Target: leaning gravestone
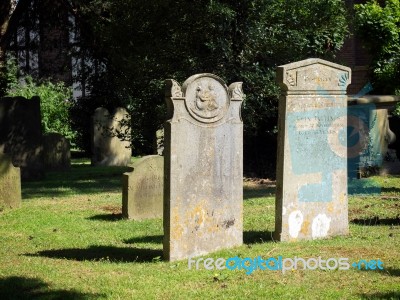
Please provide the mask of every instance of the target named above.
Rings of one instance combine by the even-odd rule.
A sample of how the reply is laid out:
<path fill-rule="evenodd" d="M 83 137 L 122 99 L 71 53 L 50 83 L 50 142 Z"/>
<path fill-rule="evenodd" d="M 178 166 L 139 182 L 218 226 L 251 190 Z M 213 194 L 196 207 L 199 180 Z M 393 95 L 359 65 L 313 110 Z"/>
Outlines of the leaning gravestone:
<path fill-rule="evenodd" d="M 127 123 L 129 118 L 127 111 L 123 108 L 117 108 L 112 115 L 111 115 L 107 109 L 101 107 L 96 109 L 92 119 L 92 157 L 91 161 L 92 165 L 111 166 L 125 166 L 129 164 L 131 158 L 130 135 L 131 134 L 130 127 Z"/>
<path fill-rule="evenodd" d="M 347 158 L 348 152 L 357 151 L 357 145 L 352 149 L 347 147 L 347 102 L 346 89 L 351 80 L 351 72 L 349 68 L 319 59 L 309 59 L 277 67 L 277 80 L 281 87 L 281 95 L 279 103 L 276 214 L 276 239 L 283 241 L 323 238 L 329 236 L 348 234 L 347 173 Z"/>
<path fill-rule="evenodd" d="M 34 180 L 43 178 L 44 174 L 43 148 L 42 143 L 41 115 L 40 112 L 40 97 L 34 97 L 28 99 L 21 97 L 5 97 L 0 100 L 0 153 L 6 153 L 11 155 L 12 159 L 13 165 L 21 168 L 21 173 L 22 179 Z"/>
<path fill-rule="evenodd" d="M 71 161 L 70 146 L 69 141 L 62 135 L 58 133 L 48 133 L 43 136 L 44 158 L 45 166 L 47 170 L 66 170 L 70 168 Z"/>
<path fill-rule="evenodd" d="M 10 156 L 5 154 L 0 154 L 0 209 L 4 208 L 18 208 L 21 204 L 21 188 L 20 169 L 13 166 Z"/>
<path fill-rule="evenodd" d="M 150 155 L 142 158 L 133 165 L 133 171 L 124 173 L 122 180 L 123 186 L 122 213 L 125 218 L 139 220 L 154 218 L 162 218 L 163 214 L 163 199 L 164 177 L 164 160 L 162 156 L 156 155 Z"/>
<path fill-rule="evenodd" d="M 243 125 L 240 115 L 240 110 L 243 99 L 242 83 L 234 83 L 228 88 L 220 78 L 212 74 L 198 74 L 187 79 L 181 88 L 175 80 L 167 80 L 166 97 L 170 118 L 165 125 L 165 159 L 164 220 L 164 257 L 171 261 L 205 254 L 220 249 L 241 245 L 243 241 L 243 174 L 242 150 L 243 146 Z"/>

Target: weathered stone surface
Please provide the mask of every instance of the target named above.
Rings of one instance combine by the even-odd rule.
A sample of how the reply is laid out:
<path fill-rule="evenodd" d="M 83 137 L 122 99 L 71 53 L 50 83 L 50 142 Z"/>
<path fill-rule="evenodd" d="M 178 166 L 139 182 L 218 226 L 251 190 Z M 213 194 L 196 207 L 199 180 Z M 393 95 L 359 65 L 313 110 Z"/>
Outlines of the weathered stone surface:
<path fill-rule="evenodd" d="M 400 175 L 400 120 L 400 116 L 389 116 L 389 125 L 390 129 L 395 135 L 394 141 L 390 144 L 387 155 L 380 170 L 380 175 Z"/>
<path fill-rule="evenodd" d="M 329 236 L 348 234 L 347 171 L 347 158 L 348 152 L 358 153 L 358 145 L 354 145 L 352 149 L 347 148 L 347 106 L 346 87 L 350 84 L 351 72 L 349 68 L 318 59 L 308 59 L 278 67 L 277 78 L 281 88 L 281 95 L 279 105 L 278 142 L 277 175 L 276 212 L 276 239 L 283 241 L 323 238 Z"/>
<path fill-rule="evenodd" d="M 92 147 L 92 157 L 91 161 L 92 165 L 113 166 L 127 166 L 130 162 L 131 156 L 130 137 L 131 131 L 130 127 L 127 123 L 129 118 L 127 111 L 123 108 L 117 108 L 112 116 L 107 109 L 101 107 L 96 109 L 93 116 Z"/>
<path fill-rule="evenodd" d="M 172 261 L 205 254 L 220 249 L 241 245 L 243 241 L 243 164 L 242 160 L 243 136 L 243 125 L 240 115 L 240 110 L 243 99 L 242 83 L 234 83 L 228 88 L 220 78 L 212 74 L 198 74 L 187 79 L 181 88 L 175 80 L 167 80 L 166 97 L 170 119 L 165 124 L 165 181 L 164 204 L 164 258 Z"/>
<path fill-rule="evenodd" d="M 40 101 L 40 97 L 32 97 L 32 99 L 26 99 L 22 97 L 7 97 L 0 100 L 0 153 L 6 153 L 12 156 L 13 165 L 21 168 L 21 173 L 22 179 L 32 180 L 44 178 L 44 167 L 41 124 Z"/>
<path fill-rule="evenodd" d="M 4 154 L 0 154 L 0 208 L 18 208 L 21 204 L 21 187 L 20 168 L 14 167 L 11 160 L 11 156 Z"/>
<path fill-rule="evenodd" d="M 46 170 L 66 170 L 70 168 L 71 161 L 70 146 L 69 141 L 62 135 L 58 133 L 49 133 L 44 135 L 43 140 L 44 154 L 44 158 L 45 166 Z"/>
<path fill-rule="evenodd" d="M 156 155 L 150 155 L 142 158 L 133 165 L 133 171 L 124 173 L 122 178 L 123 186 L 122 212 L 124 217 L 129 219 L 140 220 L 154 218 L 162 218 L 163 214 L 163 199 L 164 177 L 164 160 L 162 156 Z"/>
<path fill-rule="evenodd" d="M 367 120 L 367 125 L 369 130 L 368 139 L 368 143 L 366 143 L 365 151 L 360 155 L 360 164 L 359 166 L 361 170 L 371 167 L 381 167 L 384 159 L 386 155 L 388 149 L 388 145 L 395 140 L 395 136 L 389 127 L 388 113 L 387 109 L 369 109 L 366 116 Z"/>

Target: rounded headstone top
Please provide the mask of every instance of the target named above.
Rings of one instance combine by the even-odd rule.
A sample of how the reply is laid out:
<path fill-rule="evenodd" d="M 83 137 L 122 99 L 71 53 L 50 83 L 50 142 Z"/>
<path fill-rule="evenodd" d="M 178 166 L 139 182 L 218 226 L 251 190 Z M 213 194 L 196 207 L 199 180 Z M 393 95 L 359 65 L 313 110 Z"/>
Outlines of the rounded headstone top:
<path fill-rule="evenodd" d="M 217 122 L 225 116 L 230 104 L 230 101 L 228 93 L 228 88 L 222 79 L 215 75 L 207 73 L 202 74 L 197 74 L 190 77 L 185 81 L 182 87 L 182 91 L 185 98 L 186 107 L 191 116 L 198 121 L 205 123 L 210 123 Z"/>
<path fill-rule="evenodd" d="M 118 108 L 115 108 L 114 112 L 115 116 L 117 114 L 126 114 L 128 113 L 126 109 L 121 107 L 117 107 Z"/>
<path fill-rule="evenodd" d="M 109 114 L 109 113 L 108 109 L 107 109 L 103 107 L 99 107 L 97 108 L 96 108 L 93 115 L 96 117 L 101 117 L 110 115 Z"/>

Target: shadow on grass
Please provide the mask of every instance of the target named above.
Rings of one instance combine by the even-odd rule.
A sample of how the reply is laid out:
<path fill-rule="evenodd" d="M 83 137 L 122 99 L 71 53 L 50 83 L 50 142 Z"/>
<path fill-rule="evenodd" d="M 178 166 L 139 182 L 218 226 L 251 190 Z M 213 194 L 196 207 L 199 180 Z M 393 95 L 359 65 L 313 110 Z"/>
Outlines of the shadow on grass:
<path fill-rule="evenodd" d="M 38 279 L 34 278 L 21 277 L 13 276 L 14 277 L 0 278 L 0 299 L 4 300 L 13 299 L 23 300 L 34 299 L 62 299 L 67 300 L 94 299 L 105 298 L 105 295 L 81 293 L 77 291 L 71 290 L 59 290 L 51 289 L 48 284 Z"/>
<path fill-rule="evenodd" d="M 390 276 L 396 277 L 400 277 L 400 269 L 390 268 L 386 268 L 380 272 L 382 272 L 382 273 L 387 275 Z"/>
<path fill-rule="evenodd" d="M 147 243 L 162 244 L 163 242 L 163 236 L 161 235 L 154 235 L 150 236 L 147 236 L 137 237 L 125 240 L 123 242 L 127 244 L 143 243 Z"/>
<path fill-rule="evenodd" d="M 381 187 L 381 192 L 386 193 L 393 193 L 400 194 L 400 188 L 392 187 Z"/>
<path fill-rule="evenodd" d="M 46 178 L 42 181 L 30 182 L 22 182 L 22 199 L 29 199 L 37 197 L 59 197 L 77 194 L 81 195 L 99 193 L 120 191 L 122 174 L 130 170 L 130 167 L 95 167 L 88 165 L 79 165 L 73 166 L 69 172 L 50 172 L 46 174 Z"/>
<path fill-rule="evenodd" d="M 243 240 L 244 244 L 255 244 L 259 243 L 270 242 L 274 241 L 273 236 L 273 232 L 271 231 L 244 231 L 243 234 Z"/>
<path fill-rule="evenodd" d="M 108 221 L 113 222 L 118 221 L 123 219 L 122 213 L 113 213 L 111 214 L 101 214 L 92 216 L 87 218 L 89 220 L 104 221 Z"/>
<path fill-rule="evenodd" d="M 273 232 L 269 231 L 244 231 L 243 236 L 244 245 L 245 244 L 251 244 L 262 243 L 266 242 L 273 241 Z M 127 244 L 143 243 L 147 243 L 162 244 L 163 242 L 163 236 L 161 235 L 154 235 L 150 236 L 147 236 L 137 237 L 125 240 L 123 242 Z"/>
<path fill-rule="evenodd" d="M 121 248 L 109 246 L 92 246 L 88 248 L 76 248 L 53 250 L 46 250 L 31 254 L 24 254 L 27 256 L 39 256 L 58 259 L 63 259 L 81 261 L 106 261 L 118 263 L 121 262 L 151 262 L 162 256 L 162 250 L 132 248 Z"/>
<path fill-rule="evenodd" d="M 274 186 L 266 187 L 262 187 L 264 186 L 260 187 L 244 187 L 243 192 L 243 199 L 246 200 L 257 198 L 270 197 L 275 196 L 275 193 L 276 189 Z"/>
<path fill-rule="evenodd" d="M 381 292 L 370 294 L 360 294 L 360 299 L 387 299 L 396 300 L 400 299 L 400 292 L 398 291 L 394 291 L 390 292 Z"/>
<path fill-rule="evenodd" d="M 381 219 L 377 216 L 375 216 L 370 218 L 364 219 L 359 219 L 357 218 L 350 221 L 351 223 L 359 225 L 370 226 L 390 225 L 400 225 L 400 217 L 388 218 Z"/>
<path fill-rule="evenodd" d="M 383 275 L 389 276 L 392 277 L 400 277 L 400 269 L 392 268 L 387 268 L 384 266 L 383 265 L 384 269 L 382 270 L 378 269 L 372 270 L 368 269 L 368 270 L 364 268 L 361 268 L 360 271 L 371 272 L 377 272 Z"/>

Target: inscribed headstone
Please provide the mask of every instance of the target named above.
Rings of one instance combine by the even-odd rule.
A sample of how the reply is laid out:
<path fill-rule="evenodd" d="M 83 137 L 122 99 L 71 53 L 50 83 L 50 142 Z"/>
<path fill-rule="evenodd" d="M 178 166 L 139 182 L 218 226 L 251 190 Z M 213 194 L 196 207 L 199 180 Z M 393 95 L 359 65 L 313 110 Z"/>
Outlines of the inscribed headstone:
<path fill-rule="evenodd" d="M 14 167 L 11 160 L 11 156 L 4 154 L 0 154 L 0 208 L 15 208 L 21 206 L 21 189 L 20 168 Z"/>
<path fill-rule="evenodd" d="M 181 87 L 175 80 L 167 80 L 166 97 L 170 119 L 165 124 L 165 169 L 164 216 L 164 257 L 172 261 L 205 254 L 220 249 L 241 245 L 243 241 L 243 166 L 242 158 L 243 138 L 243 125 L 239 111 L 243 100 L 242 83 L 234 83 L 227 87 L 222 79 L 212 74 L 197 74 L 187 79 Z"/>
<path fill-rule="evenodd" d="M 348 233 L 347 174 L 347 160 L 348 152 L 356 152 L 357 144 L 350 150 L 347 146 L 347 104 L 346 89 L 351 80 L 351 69 L 320 59 L 308 59 L 278 67 L 277 74 L 277 80 L 281 87 L 281 95 L 279 101 L 278 145 L 277 173 L 276 214 L 276 238 L 283 241 L 320 238 Z"/>
<path fill-rule="evenodd" d="M 113 114 L 110 114 L 108 110 L 104 108 L 97 108 L 93 116 L 92 141 L 92 160 L 91 158 L 92 165 L 113 166 L 125 166 L 130 163 L 131 155 L 130 139 L 131 129 L 128 123 L 129 117 L 127 111 L 123 108 L 117 108 Z"/>
<path fill-rule="evenodd" d="M 22 97 L 5 97 L 0 100 L 0 152 L 10 154 L 12 158 L 13 165 L 21 168 L 21 173 L 22 179 L 27 179 L 32 180 L 44 178 L 44 169 L 41 122 L 40 101 L 40 97 L 33 97 L 29 100 Z"/>
<path fill-rule="evenodd" d="M 163 214 L 163 199 L 164 177 L 164 160 L 162 156 L 156 155 L 150 155 L 142 158 L 133 165 L 133 171 L 124 173 L 122 178 L 123 186 L 122 213 L 125 218 L 139 220 L 154 218 L 162 218 Z"/>
<path fill-rule="evenodd" d="M 44 152 L 44 158 L 45 166 L 47 170 L 65 170 L 70 168 L 71 158 L 69 141 L 62 135 L 57 133 L 49 133 L 44 135 L 43 139 L 44 143 L 43 142 Z"/>

